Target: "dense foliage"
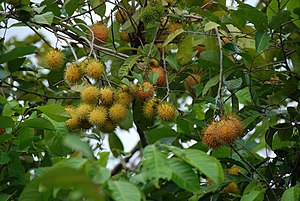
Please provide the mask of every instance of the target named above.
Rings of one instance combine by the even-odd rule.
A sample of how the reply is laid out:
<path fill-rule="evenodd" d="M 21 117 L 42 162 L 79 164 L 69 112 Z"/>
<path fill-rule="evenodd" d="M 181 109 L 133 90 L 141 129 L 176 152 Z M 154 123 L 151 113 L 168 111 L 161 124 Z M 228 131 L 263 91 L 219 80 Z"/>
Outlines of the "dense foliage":
<path fill-rule="evenodd" d="M 300 69 L 299 0 L 261 0 L 255 8 L 238 0 L 226 7 L 226 0 L 162 0 L 121 0 L 117 1 L 101 0 L 87 0 L 67 1 L 47 0 L 39 2 L 26 0 L 0 1 L 0 22 L 2 33 L 0 44 L 0 200 L 40 201 L 45 200 L 110 200 L 124 201 L 147 200 L 236 200 L 251 201 L 274 200 L 293 201 L 300 200 L 300 105 Z M 139 135 L 140 141 L 131 152 L 125 152 L 122 142 L 115 132 L 116 128 L 127 130 L 134 128 Z M 22 40 L 6 37 L 6 32 L 17 27 L 28 27 L 33 33 Z M 110 157 L 121 162 L 109 170 L 107 165 Z M 50 43 L 43 33 L 51 32 L 56 43 Z M 111 152 L 103 147 L 103 141 L 107 136 Z"/>

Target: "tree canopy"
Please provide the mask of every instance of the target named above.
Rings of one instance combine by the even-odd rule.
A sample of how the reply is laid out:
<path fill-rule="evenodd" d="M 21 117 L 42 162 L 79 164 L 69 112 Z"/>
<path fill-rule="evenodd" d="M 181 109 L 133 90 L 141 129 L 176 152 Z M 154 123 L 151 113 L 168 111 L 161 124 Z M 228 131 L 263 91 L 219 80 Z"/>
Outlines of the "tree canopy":
<path fill-rule="evenodd" d="M 249 5 L 240 0 L 233 0 L 229 6 L 225 0 L 97 0 L 59 1 L 1 0 L 0 5 L 0 24 L 1 28 L 0 49 L 0 196 L 1 200 L 37 201 L 50 200 L 115 200 L 119 201 L 160 200 L 194 201 L 198 200 L 287 201 L 300 201 L 300 105 L 300 48 L 299 22 L 300 11 L 300 0 L 260 0 L 256 6 Z M 124 142 L 119 139 L 120 134 L 117 130 L 135 129 L 139 136 L 139 141 L 129 153 L 124 150 Z M 7 32 L 18 27 L 26 27 L 33 32 L 21 40 L 16 37 L 7 38 Z M 108 138 L 109 150 L 103 145 Z"/>

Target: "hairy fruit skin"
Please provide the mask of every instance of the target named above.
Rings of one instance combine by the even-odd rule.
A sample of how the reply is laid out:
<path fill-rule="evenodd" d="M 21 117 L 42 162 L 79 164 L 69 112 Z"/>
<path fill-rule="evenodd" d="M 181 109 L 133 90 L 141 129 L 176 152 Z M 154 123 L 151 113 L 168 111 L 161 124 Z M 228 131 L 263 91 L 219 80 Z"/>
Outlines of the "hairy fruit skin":
<path fill-rule="evenodd" d="M 145 102 L 143 108 L 144 116 L 149 119 L 154 117 L 157 113 L 156 108 L 157 110 L 157 100 L 154 99 L 150 99 L 152 100 L 147 100 L 149 101 Z"/>
<path fill-rule="evenodd" d="M 146 100 L 152 97 L 154 93 L 154 88 L 152 84 L 148 82 L 145 82 L 139 87 L 138 92 L 138 97 L 142 100 Z"/>
<path fill-rule="evenodd" d="M 48 67 L 48 68 L 53 69 L 57 69 L 59 68 L 63 65 L 64 61 L 64 56 L 62 52 L 58 50 L 54 49 L 52 50 L 51 50 L 47 53 L 45 57 L 45 61 Z"/>
<path fill-rule="evenodd" d="M 75 130 L 80 128 L 80 121 L 79 117 L 76 112 L 76 110 L 70 107 L 66 107 L 68 108 L 65 108 L 66 112 L 68 112 L 70 114 L 71 118 L 66 121 L 66 126 L 71 130 Z"/>
<path fill-rule="evenodd" d="M 92 110 L 91 114 L 90 112 L 89 121 L 90 123 L 97 126 L 102 126 L 106 120 L 107 118 L 107 112 L 105 108 L 101 106 L 99 106 Z"/>
<path fill-rule="evenodd" d="M 84 103 L 80 104 L 77 108 L 77 113 L 79 117 L 81 120 L 86 119 L 88 119 L 89 115 L 93 109 L 93 107 L 89 104 Z"/>
<path fill-rule="evenodd" d="M 87 76 L 95 79 L 99 79 L 103 73 L 104 71 L 104 65 L 100 62 L 94 59 L 93 59 L 89 61 L 86 66 L 85 73 Z"/>
<path fill-rule="evenodd" d="M 184 84 L 187 90 L 189 91 L 191 95 L 195 96 L 194 90 L 193 89 L 196 85 L 200 83 L 201 77 L 200 75 L 196 74 L 192 74 L 190 75 L 185 79 Z"/>
<path fill-rule="evenodd" d="M 106 43 L 108 39 L 109 33 L 109 31 L 107 27 L 103 23 L 99 22 L 91 26 L 91 29 L 94 35 L 95 40 L 94 41 L 95 44 L 99 44 Z"/>
<path fill-rule="evenodd" d="M 124 31 L 121 31 L 120 33 L 120 37 L 123 41 L 128 42 L 130 42 L 130 38 L 128 33 Z"/>
<path fill-rule="evenodd" d="M 241 172 L 240 168 L 236 167 L 231 167 L 228 171 L 229 174 L 234 175 L 239 175 L 237 174 Z"/>
<path fill-rule="evenodd" d="M 232 182 L 228 184 L 223 190 L 224 193 L 227 194 L 237 194 L 239 191 L 238 186 L 236 182 Z"/>
<path fill-rule="evenodd" d="M 113 90 L 108 87 L 103 87 L 105 88 L 100 89 L 100 99 L 102 102 L 102 104 L 107 105 L 111 105 L 114 101 L 114 94 Z"/>
<path fill-rule="evenodd" d="M 175 119 L 176 117 L 176 109 L 174 105 L 170 103 L 164 102 L 160 104 L 157 107 L 157 114 L 162 120 L 167 121 L 171 121 Z"/>
<path fill-rule="evenodd" d="M 87 86 L 81 93 L 81 98 L 83 102 L 90 104 L 96 104 L 98 101 L 100 96 L 100 92 L 98 88 L 94 86 Z"/>
<path fill-rule="evenodd" d="M 207 126 L 203 133 L 203 139 L 202 139 L 205 144 L 209 147 L 211 148 L 215 148 L 219 146 L 220 146 L 220 144 L 217 138 L 216 133 L 218 132 L 217 127 L 217 122 L 212 122 L 211 124 Z"/>
<path fill-rule="evenodd" d="M 166 75 L 164 69 L 160 67 L 153 67 L 149 69 L 149 74 L 150 72 L 154 73 L 158 73 L 158 77 L 159 76 L 155 84 L 153 84 L 159 87 L 160 87 L 165 84 L 166 79 Z"/>
<path fill-rule="evenodd" d="M 133 100 L 133 96 L 128 92 L 120 91 L 122 92 L 119 92 L 115 94 L 115 98 L 116 102 L 126 107 L 129 107 Z"/>
<path fill-rule="evenodd" d="M 127 114 L 127 111 L 126 106 L 125 108 L 122 104 L 116 103 L 114 104 L 113 104 L 109 110 L 109 115 L 110 119 L 116 122 L 119 122 L 125 119 Z"/>
<path fill-rule="evenodd" d="M 79 66 L 77 65 L 79 64 L 73 63 L 71 64 L 66 68 L 64 77 L 67 82 L 73 85 L 74 84 L 78 83 L 82 79 L 82 75 L 83 75 L 81 70 Z"/>
<path fill-rule="evenodd" d="M 104 123 L 103 125 L 99 126 L 100 131 L 104 133 L 111 133 L 115 131 L 117 125 L 116 124 L 116 123 L 109 119 L 107 119 Z"/>

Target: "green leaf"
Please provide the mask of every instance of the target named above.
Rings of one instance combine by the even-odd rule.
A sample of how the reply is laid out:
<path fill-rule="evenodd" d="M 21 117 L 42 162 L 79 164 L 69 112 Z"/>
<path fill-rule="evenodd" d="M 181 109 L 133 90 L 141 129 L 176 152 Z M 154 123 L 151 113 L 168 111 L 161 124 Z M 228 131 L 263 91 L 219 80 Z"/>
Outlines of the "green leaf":
<path fill-rule="evenodd" d="M 110 148 L 112 152 L 115 157 L 118 157 L 120 154 L 124 149 L 123 145 L 121 141 L 118 136 L 114 133 L 110 133 L 108 137 L 109 143 Z"/>
<path fill-rule="evenodd" d="M 10 198 L 14 195 L 12 195 L 1 193 L 0 196 L 0 200 L 2 201 L 6 201 L 10 200 Z"/>
<path fill-rule="evenodd" d="M 122 78 L 125 76 L 126 76 L 133 66 L 138 60 L 142 55 L 133 55 L 129 57 L 128 57 L 121 67 L 120 68 L 118 74 L 119 77 Z"/>
<path fill-rule="evenodd" d="M 219 161 L 215 158 L 202 151 L 193 149 L 182 149 L 172 146 L 168 146 L 169 150 L 172 151 L 175 155 L 199 170 L 201 172 L 207 176 L 207 177 L 212 179 L 215 183 L 219 183 L 223 181 L 224 177 L 222 166 Z"/>
<path fill-rule="evenodd" d="M 6 71 L 1 65 L 0 67 L 0 80 L 5 80 L 9 75 L 10 77 L 10 72 Z M 0 59 L 1 61 L 1 56 Z"/>
<path fill-rule="evenodd" d="M 9 155 L 5 152 L 2 152 L 1 150 L 0 155 L 0 163 L 1 165 L 6 164 L 10 161 L 10 159 Z"/>
<path fill-rule="evenodd" d="M 198 191 L 200 186 L 197 174 L 195 174 L 195 173 L 190 165 L 180 159 L 176 158 L 172 158 L 169 160 L 169 164 L 172 170 L 172 181 L 173 181 L 180 187 L 184 189 L 189 192 L 196 192 Z"/>
<path fill-rule="evenodd" d="M 290 20 L 291 16 L 290 18 L 291 13 L 290 11 L 284 10 L 282 11 L 281 11 L 275 14 L 272 18 L 272 20 L 271 20 L 269 25 L 270 29 L 276 29 L 284 23 Z"/>
<path fill-rule="evenodd" d="M 300 186 L 298 185 L 295 186 L 290 188 L 286 190 L 285 191 L 282 196 L 282 201 L 299 201 L 300 197 Z"/>
<path fill-rule="evenodd" d="M 219 75 L 217 75 L 215 76 L 208 81 L 205 85 L 202 92 L 202 96 L 205 96 L 209 89 L 214 86 L 218 84 L 219 80 Z"/>
<path fill-rule="evenodd" d="M 169 180 L 170 180 L 172 176 L 172 172 L 171 172 L 169 167 L 167 163 L 166 156 L 154 145 L 149 145 L 144 149 L 143 153 L 144 157 L 144 168 L 146 168 L 147 172 L 147 178 L 150 179 L 156 179 L 158 182 L 158 179 L 163 178 Z"/>
<path fill-rule="evenodd" d="M 136 186 L 131 183 L 127 181 L 109 181 L 108 183 L 108 187 L 111 193 L 113 199 L 117 201 L 140 201 L 141 199 L 141 195 L 139 190 Z"/>
<path fill-rule="evenodd" d="M 41 193 L 39 189 L 40 187 L 40 178 L 35 178 L 37 179 L 33 179 L 30 183 L 26 185 L 21 194 L 18 200 L 21 201 L 47 201 L 50 199 L 48 199 L 50 195 L 50 191 L 42 192 Z"/>
<path fill-rule="evenodd" d="M 14 125 L 14 121 L 9 117 L 5 116 L 1 116 L 0 119 L 0 128 L 12 128 Z"/>
<path fill-rule="evenodd" d="M 47 116 L 52 119 L 58 122 L 63 122 L 69 119 L 70 117 L 70 115 L 66 112 L 64 107 L 60 105 L 56 104 L 48 104 L 50 105 L 40 106 L 36 107 L 36 109 L 41 111 L 42 112 Z"/>
<path fill-rule="evenodd" d="M 193 38 L 192 36 L 188 36 L 181 42 L 178 48 L 178 50 L 176 54 L 176 58 L 179 64 L 184 65 L 191 61 L 192 57 L 193 49 Z"/>
<path fill-rule="evenodd" d="M 87 142 L 83 142 L 78 136 L 74 135 L 66 135 L 63 140 L 63 144 L 68 147 L 68 148 L 73 149 L 77 151 L 81 151 L 83 154 L 85 156 L 91 160 L 95 159 L 94 158 L 93 153 L 88 143 Z"/>
<path fill-rule="evenodd" d="M 35 15 L 34 18 L 35 22 L 39 24 L 45 24 L 50 26 L 51 25 L 52 25 L 53 20 L 54 16 L 52 12 L 48 12 L 44 13 L 40 15 Z"/>
<path fill-rule="evenodd" d="M 26 58 L 24 56 L 23 58 L 15 59 L 8 62 L 8 68 L 10 72 L 15 72 L 19 70 L 19 69 L 23 64 Z"/>
<path fill-rule="evenodd" d="M 229 91 L 232 91 L 239 88 L 241 85 L 243 81 L 241 78 L 237 78 L 239 79 L 227 80 L 229 81 L 224 81 L 225 86 L 227 87 Z"/>
<path fill-rule="evenodd" d="M 157 81 L 159 77 L 159 73 L 158 72 L 152 73 L 154 72 L 150 72 L 148 75 L 148 77 L 150 81 L 151 84 L 155 84 Z"/>
<path fill-rule="evenodd" d="M 174 130 L 169 127 L 165 126 L 166 127 L 152 129 L 147 132 L 147 137 L 150 143 L 155 143 L 157 141 L 164 140 L 166 138 L 171 138 L 175 139 L 177 137 L 178 133 Z"/>
<path fill-rule="evenodd" d="M 254 121 L 259 117 L 262 115 L 258 114 L 252 114 L 254 115 L 250 116 L 242 121 L 243 127 L 245 129 Z"/>
<path fill-rule="evenodd" d="M 94 183 L 98 184 L 102 184 L 108 180 L 110 178 L 111 174 L 110 170 L 109 169 L 104 167 L 97 161 L 90 163 L 87 164 L 87 170 L 88 174 L 92 179 Z"/>
<path fill-rule="evenodd" d="M 5 54 L 1 55 L 0 60 L 0 64 L 1 64 L 5 62 L 11 61 L 19 57 L 25 56 L 26 55 L 33 54 L 37 48 L 38 47 L 36 47 L 32 45 L 30 45 L 26 46 L 16 47 L 9 52 Z"/>
<path fill-rule="evenodd" d="M 176 56 L 175 54 L 169 54 L 165 59 L 165 60 L 170 66 L 171 67 L 177 70 L 180 68 L 180 65 L 177 63 Z"/>
<path fill-rule="evenodd" d="M 264 199 L 264 192 L 266 191 L 262 190 L 261 191 L 253 190 L 255 191 L 250 191 L 249 193 L 242 196 L 241 201 L 263 201 Z"/>
<path fill-rule="evenodd" d="M 266 16 L 260 11 L 258 9 L 251 6 L 247 4 L 242 4 L 239 6 L 238 13 L 238 14 L 246 19 L 250 22 L 252 22 L 257 30 L 260 31 L 266 30 L 268 26 L 268 21 Z"/>
<path fill-rule="evenodd" d="M 220 25 L 214 22 L 210 22 L 212 21 L 208 22 L 209 23 L 205 24 L 204 31 L 206 32 L 216 28 L 220 26 Z"/>
<path fill-rule="evenodd" d="M 23 122 L 22 122 L 21 126 L 23 127 L 27 127 L 39 129 L 46 130 L 55 130 L 55 128 L 51 122 L 49 120 L 41 118 L 36 118 L 32 119 L 28 119 Z"/>
<path fill-rule="evenodd" d="M 255 37 L 255 42 L 256 52 L 259 53 L 260 53 L 265 50 L 268 46 L 269 42 L 271 38 L 270 35 L 264 32 L 258 32 L 260 31 L 256 32 Z"/>
<path fill-rule="evenodd" d="M 168 35 L 168 36 L 164 42 L 163 45 L 164 47 L 168 44 L 175 38 L 179 35 L 183 33 L 185 31 L 181 28 L 179 29 L 178 29 L 174 32 Z"/>

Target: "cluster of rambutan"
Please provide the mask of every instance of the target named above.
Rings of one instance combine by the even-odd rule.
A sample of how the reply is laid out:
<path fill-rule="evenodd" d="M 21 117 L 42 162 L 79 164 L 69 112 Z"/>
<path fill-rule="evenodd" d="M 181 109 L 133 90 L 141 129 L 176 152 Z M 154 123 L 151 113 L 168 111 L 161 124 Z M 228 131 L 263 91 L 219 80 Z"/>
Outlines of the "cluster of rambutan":
<path fill-rule="evenodd" d="M 243 129 L 241 121 L 236 117 L 232 115 L 229 115 L 229 116 L 221 118 L 222 119 L 218 121 L 214 121 L 209 125 L 207 126 L 203 133 L 203 141 L 207 146 L 211 148 L 215 148 L 221 145 L 226 144 L 232 143 L 238 136 L 242 135 L 243 131 Z"/>
<path fill-rule="evenodd" d="M 145 102 L 143 107 L 144 115 L 147 119 L 153 118 L 157 115 L 158 117 L 164 121 L 171 121 L 175 119 L 177 115 L 176 108 L 173 104 L 168 102 L 162 101 L 162 102 L 157 99 L 150 99 Z"/>
<path fill-rule="evenodd" d="M 99 130 L 105 133 L 110 133 L 114 131 L 118 123 L 122 122 L 126 117 L 131 104 L 133 100 L 133 95 L 129 87 L 125 86 L 118 90 L 115 90 L 109 87 L 105 87 L 100 89 L 98 87 L 91 85 L 85 87 L 81 93 L 81 97 L 82 103 L 75 108 L 66 108 L 66 111 L 70 113 L 71 117 L 70 119 L 66 121 L 66 126 L 73 130 L 82 128 L 85 129 L 91 128 L 93 126 L 98 126 Z"/>

